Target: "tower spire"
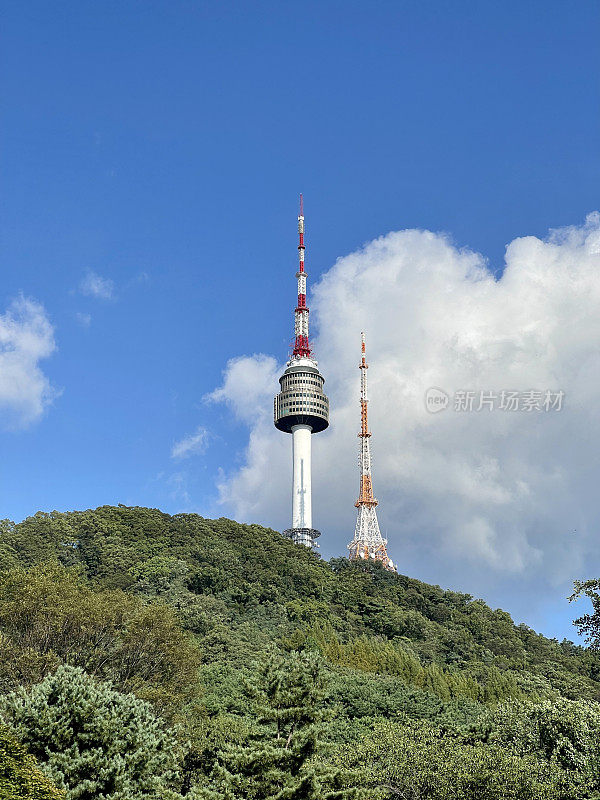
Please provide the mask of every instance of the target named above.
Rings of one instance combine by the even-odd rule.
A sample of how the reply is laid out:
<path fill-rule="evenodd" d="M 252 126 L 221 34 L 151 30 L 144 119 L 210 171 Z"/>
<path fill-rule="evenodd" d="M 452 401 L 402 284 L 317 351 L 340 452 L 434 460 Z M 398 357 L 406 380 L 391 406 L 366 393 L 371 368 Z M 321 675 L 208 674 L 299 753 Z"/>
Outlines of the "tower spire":
<path fill-rule="evenodd" d="M 299 256 L 299 267 L 296 275 L 298 282 L 298 296 L 297 305 L 295 309 L 295 340 L 293 352 L 293 357 L 311 357 L 311 352 L 309 341 L 309 311 L 306 300 L 306 275 L 304 267 L 305 257 L 304 228 L 303 199 L 303 195 L 300 193 L 300 205 L 298 219 L 298 226 L 299 242 L 298 246 Z"/>
<path fill-rule="evenodd" d="M 387 553 L 387 540 L 382 537 L 375 509 L 378 503 L 373 494 L 371 472 L 370 433 L 368 425 L 368 405 L 366 348 L 364 332 L 361 332 L 361 361 L 359 365 L 361 376 L 361 391 L 360 398 L 361 412 L 360 449 L 359 463 L 360 467 L 360 475 L 359 496 L 355 504 L 358 510 L 357 519 L 353 541 L 348 545 L 350 560 L 367 559 L 378 560 L 388 570 L 395 571 L 395 567 Z"/>

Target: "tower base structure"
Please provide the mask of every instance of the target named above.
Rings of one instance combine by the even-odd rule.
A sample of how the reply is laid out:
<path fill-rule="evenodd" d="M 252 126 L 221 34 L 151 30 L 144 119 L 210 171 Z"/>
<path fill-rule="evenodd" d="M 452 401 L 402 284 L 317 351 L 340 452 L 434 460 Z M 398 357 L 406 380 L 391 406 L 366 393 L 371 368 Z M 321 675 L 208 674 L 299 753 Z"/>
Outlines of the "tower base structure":
<path fill-rule="evenodd" d="M 310 548 L 318 548 L 319 546 L 315 541 L 321 534 L 321 532 L 313 528 L 291 528 L 283 531 L 282 535 L 287 538 L 291 539 L 294 543 L 306 546 Z"/>
<path fill-rule="evenodd" d="M 371 560 L 376 561 L 382 564 L 384 568 L 390 571 L 396 571 L 394 564 L 387 554 L 387 540 L 383 539 L 378 545 L 370 547 L 364 544 L 352 542 L 349 546 L 349 560 Z"/>
<path fill-rule="evenodd" d="M 381 535 L 374 505 L 362 505 L 358 502 L 358 517 L 354 537 L 348 546 L 350 560 L 370 560 L 380 562 L 388 571 L 396 571 L 395 565 L 387 553 L 387 540 Z"/>

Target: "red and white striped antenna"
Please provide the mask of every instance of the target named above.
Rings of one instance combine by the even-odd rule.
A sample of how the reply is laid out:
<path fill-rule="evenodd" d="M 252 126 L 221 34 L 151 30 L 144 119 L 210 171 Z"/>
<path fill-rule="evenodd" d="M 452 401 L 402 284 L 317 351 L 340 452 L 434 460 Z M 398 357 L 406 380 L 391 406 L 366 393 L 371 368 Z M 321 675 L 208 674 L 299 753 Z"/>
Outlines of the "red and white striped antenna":
<path fill-rule="evenodd" d="M 300 193 L 300 205 L 298 219 L 298 223 L 299 243 L 298 247 L 299 255 L 299 267 L 296 275 L 298 282 L 298 299 L 297 306 L 295 310 L 295 339 L 293 351 L 293 357 L 311 357 L 311 351 L 309 341 L 309 311 L 306 300 L 306 274 L 304 268 L 305 249 L 304 238 L 304 228 L 303 195 Z"/>

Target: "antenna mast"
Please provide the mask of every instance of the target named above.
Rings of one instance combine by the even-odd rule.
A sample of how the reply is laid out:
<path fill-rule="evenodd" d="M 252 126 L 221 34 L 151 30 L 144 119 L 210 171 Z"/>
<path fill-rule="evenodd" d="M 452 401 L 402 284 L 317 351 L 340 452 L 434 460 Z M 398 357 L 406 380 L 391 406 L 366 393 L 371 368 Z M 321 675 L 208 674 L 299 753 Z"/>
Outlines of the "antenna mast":
<path fill-rule="evenodd" d="M 359 457 L 360 477 L 359 497 L 355 504 L 358 510 L 354 538 L 348 546 L 350 560 L 369 559 L 381 562 L 387 570 L 396 571 L 393 563 L 387 553 L 387 540 L 382 537 L 375 509 L 378 503 L 373 494 L 371 474 L 370 432 L 368 426 L 368 405 L 366 347 L 365 342 L 365 334 L 361 331 L 361 360 L 359 367 L 361 374 L 361 429 L 358 435 L 360 442 L 360 453 Z"/>
<path fill-rule="evenodd" d="M 304 268 L 305 253 L 304 230 L 303 197 L 300 193 L 300 205 L 298 219 L 298 224 L 299 242 L 298 246 L 299 256 L 299 267 L 296 275 L 298 282 L 298 297 L 297 306 L 295 309 L 295 342 L 293 352 L 293 357 L 311 357 L 311 352 L 309 341 L 309 311 L 306 300 L 306 274 Z"/>

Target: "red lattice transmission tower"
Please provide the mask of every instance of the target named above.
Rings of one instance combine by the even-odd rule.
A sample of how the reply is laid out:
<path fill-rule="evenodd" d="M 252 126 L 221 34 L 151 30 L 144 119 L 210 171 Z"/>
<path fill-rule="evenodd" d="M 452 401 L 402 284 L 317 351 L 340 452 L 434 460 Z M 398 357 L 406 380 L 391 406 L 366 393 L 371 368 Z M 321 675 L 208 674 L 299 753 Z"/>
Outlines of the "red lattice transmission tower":
<path fill-rule="evenodd" d="M 368 406 L 366 350 L 364 333 L 361 333 L 361 361 L 359 365 L 361 373 L 361 429 L 358 435 L 360 440 L 360 452 L 359 456 L 360 476 L 359 496 L 355 504 L 358 510 L 356 526 L 353 540 L 348 546 L 350 560 L 367 559 L 374 560 L 382 563 L 385 568 L 391 571 L 397 571 L 387 552 L 387 540 L 382 537 L 380 530 L 376 512 L 376 507 L 378 503 L 373 494 L 371 471 L 371 460 L 370 443 L 371 433 L 368 426 Z"/>

